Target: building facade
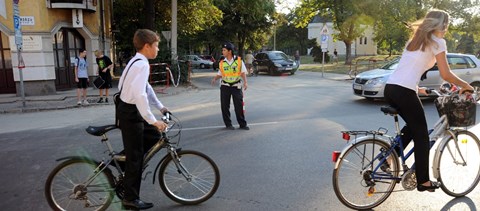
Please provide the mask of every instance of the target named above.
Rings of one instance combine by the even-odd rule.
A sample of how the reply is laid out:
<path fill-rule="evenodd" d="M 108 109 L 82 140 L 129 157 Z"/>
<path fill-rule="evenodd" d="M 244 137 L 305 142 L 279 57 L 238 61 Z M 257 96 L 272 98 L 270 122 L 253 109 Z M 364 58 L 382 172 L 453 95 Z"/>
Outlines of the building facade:
<path fill-rule="evenodd" d="M 0 94 L 13 93 L 20 95 L 20 70 L 23 72 L 24 90 L 26 96 L 56 94 L 56 91 L 72 89 L 76 88 L 74 72 L 74 63 L 81 49 L 87 49 L 88 74 L 91 78 L 97 75 L 97 66 L 95 61 L 94 50 L 104 51 L 105 55 L 111 55 L 112 37 L 111 31 L 112 9 L 113 0 L 0 0 L 0 36 L 1 40 L 0 47 Z M 14 8 L 18 8 L 20 18 L 22 47 L 21 51 L 17 50 L 14 21 Z M 19 69 L 19 51 L 21 53 L 25 66 Z"/>
<path fill-rule="evenodd" d="M 339 55 L 346 55 L 346 46 L 344 42 L 339 40 L 335 41 L 332 39 L 332 35 L 338 33 L 334 28 L 332 20 L 322 18 L 316 15 L 308 25 L 308 39 L 316 39 L 318 44 L 320 45 L 321 41 L 322 30 L 325 25 L 328 29 L 329 34 L 328 46 L 327 50 L 329 51 L 329 54 L 333 54 L 334 50 L 336 49 Z M 356 41 L 351 44 L 351 50 L 352 56 L 358 56 L 377 55 L 377 48 L 376 44 L 373 40 L 374 32 L 372 26 L 368 26 L 365 31 L 363 36 L 356 39 Z"/>

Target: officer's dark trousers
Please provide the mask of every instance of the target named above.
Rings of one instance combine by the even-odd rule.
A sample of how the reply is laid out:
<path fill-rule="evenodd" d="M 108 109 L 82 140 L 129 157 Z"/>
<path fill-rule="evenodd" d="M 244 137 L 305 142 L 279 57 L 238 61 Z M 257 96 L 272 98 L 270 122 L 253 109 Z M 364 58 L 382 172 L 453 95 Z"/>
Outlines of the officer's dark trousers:
<path fill-rule="evenodd" d="M 226 85 L 221 85 L 220 89 L 221 101 L 221 108 L 222 112 L 223 120 L 226 126 L 232 126 L 232 123 L 230 117 L 230 99 L 233 98 L 234 109 L 236 114 L 237 122 L 239 123 L 240 127 L 244 127 L 247 126 L 247 122 L 245 121 L 245 117 L 243 111 L 243 96 L 242 89 L 236 88 L 238 87 L 233 87 Z"/>
<path fill-rule="evenodd" d="M 414 142 L 414 156 L 415 160 L 417 184 L 422 184 L 429 181 L 429 140 L 427 124 L 423 106 L 416 92 L 407 88 L 396 85 L 387 84 L 384 91 L 384 95 L 387 102 L 398 110 L 399 114 L 406 123 L 406 125 L 401 131 L 405 133 L 402 139 L 405 147 L 412 138 Z"/>
<path fill-rule="evenodd" d="M 148 151 L 160 138 L 160 133 L 155 126 L 148 124 L 141 116 L 135 105 L 125 103 L 121 101 L 116 112 L 118 112 L 119 124 L 122 133 L 125 155 L 126 155 L 124 184 L 125 190 L 125 200 L 131 201 L 139 199 L 139 195 L 141 182 L 144 153 Z"/>

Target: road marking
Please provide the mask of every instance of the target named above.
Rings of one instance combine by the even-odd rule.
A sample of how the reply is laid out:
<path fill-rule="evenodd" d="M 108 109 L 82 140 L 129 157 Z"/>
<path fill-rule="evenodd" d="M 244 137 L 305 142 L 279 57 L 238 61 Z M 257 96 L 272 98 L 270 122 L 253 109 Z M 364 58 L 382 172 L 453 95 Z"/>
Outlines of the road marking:
<path fill-rule="evenodd" d="M 200 130 L 207 129 L 212 129 L 225 128 L 225 126 L 210 126 L 206 127 L 202 127 L 186 128 L 182 128 L 182 131 Z M 247 125 L 252 126 L 267 125 L 277 124 L 280 122 L 266 122 L 262 123 L 255 123 L 249 124 Z M 239 125 L 233 125 L 236 127 Z M 171 131 L 174 131 L 178 129 L 175 129 Z"/>

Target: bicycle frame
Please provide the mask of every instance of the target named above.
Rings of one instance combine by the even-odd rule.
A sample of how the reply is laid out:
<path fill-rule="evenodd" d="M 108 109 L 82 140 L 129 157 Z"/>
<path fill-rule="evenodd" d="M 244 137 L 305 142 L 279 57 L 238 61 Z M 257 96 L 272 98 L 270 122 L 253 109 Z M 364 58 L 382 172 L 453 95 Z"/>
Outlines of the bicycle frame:
<path fill-rule="evenodd" d="M 402 177 L 395 177 L 390 174 L 378 172 L 383 163 L 387 162 L 387 158 L 390 157 L 397 146 L 400 150 L 400 160 L 402 167 L 402 171 L 405 173 L 411 169 L 415 170 L 415 162 L 410 167 L 406 164 L 406 160 L 413 154 L 414 150 L 413 148 L 405 154 L 404 151 L 405 147 L 402 143 L 401 134 L 398 120 L 398 116 L 394 116 L 395 120 L 396 135 L 394 137 L 386 135 L 386 132 L 381 131 L 382 128 L 377 131 L 349 131 L 355 133 L 355 139 L 349 142 L 343 149 L 338 157 L 337 161 L 343 159 L 345 152 L 357 143 L 366 140 L 375 140 L 384 143 L 390 147 L 386 149 L 384 156 L 380 153 L 373 157 L 373 154 L 370 161 L 366 158 L 368 163 L 365 165 L 362 160 L 363 171 L 367 170 L 368 167 L 374 166 L 371 173 L 372 180 L 395 180 L 400 181 Z M 447 143 L 444 137 L 449 134 L 452 137 L 456 138 L 452 131 L 449 128 L 446 115 L 442 115 L 437 121 L 434 126 L 433 129 L 429 130 L 430 140 L 430 150 L 440 138 L 441 142 L 440 147 L 437 148 L 437 151 L 443 148 L 441 147 Z M 434 166 L 437 166 L 439 153 L 435 153 Z M 437 179 L 439 174 L 439 169 L 434 169 L 433 173 Z M 373 165 L 373 162 L 380 159 L 380 161 L 377 165 Z M 339 162 L 336 162 L 335 169 L 338 169 Z M 357 137 L 357 134 L 366 134 L 362 136 Z"/>

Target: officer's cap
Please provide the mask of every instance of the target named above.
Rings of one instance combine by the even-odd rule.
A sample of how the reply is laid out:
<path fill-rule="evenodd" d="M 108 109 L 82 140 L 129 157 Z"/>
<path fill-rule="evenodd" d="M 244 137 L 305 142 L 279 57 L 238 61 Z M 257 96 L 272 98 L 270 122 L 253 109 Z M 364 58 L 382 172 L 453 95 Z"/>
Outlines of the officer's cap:
<path fill-rule="evenodd" d="M 235 47 L 232 43 L 228 42 L 224 43 L 222 46 L 222 48 L 226 48 L 228 50 L 234 50 L 235 48 Z"/>

